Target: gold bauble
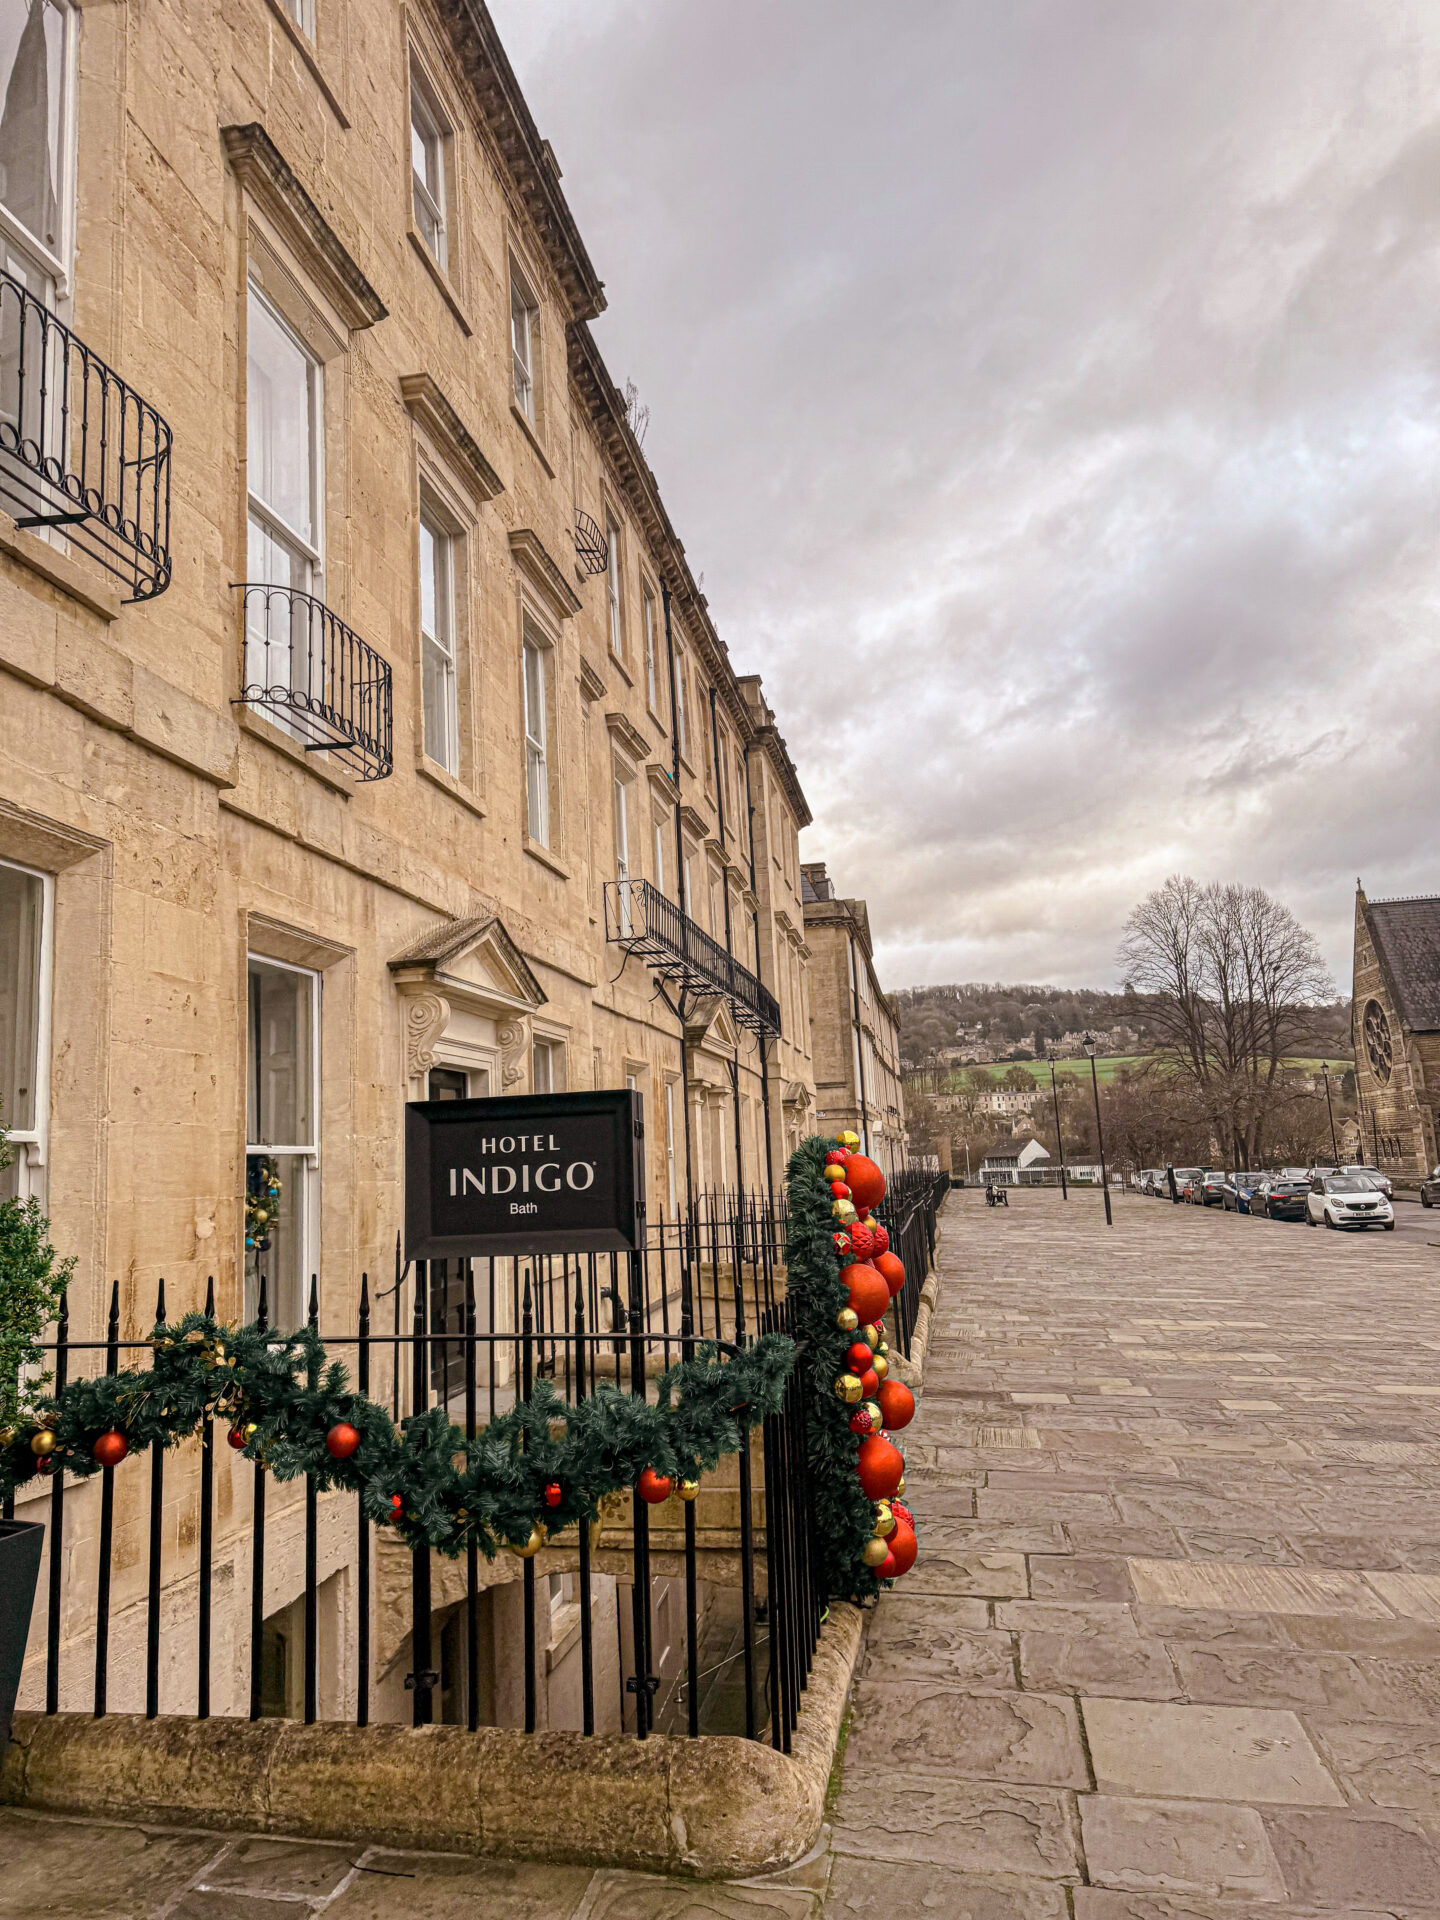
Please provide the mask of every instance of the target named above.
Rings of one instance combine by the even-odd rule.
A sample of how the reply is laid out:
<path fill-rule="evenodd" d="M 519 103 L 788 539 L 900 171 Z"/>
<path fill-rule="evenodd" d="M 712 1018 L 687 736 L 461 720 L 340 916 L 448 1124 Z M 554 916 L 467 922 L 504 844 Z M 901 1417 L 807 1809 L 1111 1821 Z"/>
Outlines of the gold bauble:
<path fill-rule="evenodd" d="M 254 1422 L 248 1422 L 243 1425 L 241 1429 L 247 1443 L 252 1440 L 258 1430 L 258 1425 Z"/>
<path fill-rule="evenodd" d="M 881 1338 L 881 1329 L 879 1324 L 869 1324 L 862 1329 L 860 1337 L 871 1347 L 873 1351 L 878 1350 Z"/>
<path fill-rule="evenodd" d="M 678 1485 L 678 1490 L 681 1500 L 688 1503 L 696 1499 L 700 1490 L 700 1480 L 681 1480 Z"/>
<path fill-rule="evenodd" d="M 863 1396 L 863 1386 L 859 1376 L 846 1372 L 835 1381 L 835 1390 L 838 1397 L 848 1404 L 858 1404 Z"/>
<path fill-rule="evenodd" d="M 888 1373 L 888 1362 L 882 1353 L 875 1351 L 872 1357 L 871 1366 L 877 1377 L 884 1379 Z"/>
<path fill-rule="evenodd" d="M 878 1402 L 870 1400 L 863 1403 L 864 1410 L 871 1416 L 872 1430 L 879 1432 L 883 1427 L 884 1423 L 883 1414 Z"/>
<path fill-rule="evenodd" d="M 875 1568 L 882 1564 L 890 1551 L 884 1539 L 873 1537 L 866 1542 L 862 1552 L 864 1562 L 868 1567 Z"/>
<path fill-rule="evenodd" d="M 904 1494 L 905 1488 L 905 1479 L 903 1473 L 897 1484 L 895 1491 L 896 1496 L 900 1496 Z"/>
<path fill-rule="evenodd" d="M 887 1539 L 894 1531 L 897 1524 L 893 1515 L 887 1508 L 877 1513 L 873 1531 L 876 1538 L 881 1539 Z"/>
<path fill-rule="evenodd" d="M 47 1429 L 41 1429 L 33 1435 L 30 1444 L 32 1453 L 41 1458 L 47 1457 L 54 1452 L 56 1445 L 55 1434 Z"/>
<path fill-rule="evenodd" d="M 837 1326 L 842 1330 L 848 1332 L 854 1332 L 859 1325 L 858 1316 L 854 1310 L 848 1306 L 839 1312 L 837 1316 Z"/>
<path fill-rule="evenodd" d="M 532 1528 L 527 1540 L 522 1546 L 510 1542 L 506 1543 L 510 1551 L 521 1559 L 532 1559 L 545 1544 L 547 1536 L 545 1527 L 537 1522 Z"/>
<path fill-rule="evenodd" d="M 852 1201 L 845 1199 L 841 1199 L 832 1201 L 832 1213 L 835 1218 L 847 1223 L 856 1219 L 856 1210 Z"/>

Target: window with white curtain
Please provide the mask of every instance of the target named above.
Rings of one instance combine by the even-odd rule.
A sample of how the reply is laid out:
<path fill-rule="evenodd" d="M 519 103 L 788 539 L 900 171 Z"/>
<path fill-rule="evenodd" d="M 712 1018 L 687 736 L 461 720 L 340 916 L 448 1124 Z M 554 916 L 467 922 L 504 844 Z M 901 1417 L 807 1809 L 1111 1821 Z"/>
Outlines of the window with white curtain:
<path fill-rule="evenodd" d="M 532 1046 L 532 1092 L 538 1094 L 564 1091 L 564 1054 L 563 1043 L 555 1039 L 536 1038 Z"/>
<path fill-rule="evenodd" d="M 510 297 L 513 394 L 516 406 L 532 427 L 536 424 L 536 351 L 538 332 L 538 303 L 512 260 L 511 267 Z"/>
<path fill-rule="evenodd" d="M 53 881 L 51 877 L 7 862 L 0 862 L 0 1125 L 8 1131 L 11 1165 L 0 1170 L 0 1198 L 37 1196 L 42 1192 L 48 1100 L 50 944 L 53 919 Z"/>
<path fill-rule="evenodd" d="M 658 623 L 655 597 L 648 587 L 642 587 L 642 610 L 645 680 L 647 704 L 653 712 L 659 712 L 658 685 Z"/>
<path fill-rule="evenodd" d="M 667 813 L 657 806 L 654 810 L 652 819 L 653 845 L 653 883 L 659 893 L 666 893 L 667 845 L 669 822 Z"/>
<path fill-rule="evenodd" d="M 247 402 L 248 582 L 323 597 L 322 432 L 322 366 L 253 281 L 247 300 Z M 269 595 L 252 591 L 246 595 L 245 686 L 258 691 L 288 690 L 324 694 L 323 685 L 311 687 L 321 662 L 311 660 L 309 638 L 312 628 L 304 602 L 293 603 L 285 592 Z M 283 725 L 283 707 L 269 706 L 270 715 Z"/>
<path fill-rule="evenodd" d="M 526 765 L 527 831 L 530 839 L 545 847 L 551 845 L 549 733 L 548 647 L 543 644 L 526 622 L 523 643 L 523 692 Z"/>
<path fill-rule="evenodd" d="M 410 142 L 412 173 L 412 202 L 415 227 L 434 259 L 443 267 L 447 261 L 448 237 L 446 165 L 446 144 L 449 130 L 429 90 L 416 73 L 411 77 Z"/>
<path fill-rule="evenodd" d="M 245 1233 L 246 1315 L 251 1318 L 257 1310 L 260 1276 L 265 1275 L 270 1325 L 290 1330 L 304 1321 L 311 1275 L 318 1271 L 320 1047 L 320 975 L 314 971 L 251 955 L 248 965 L 248 996 Z"/>
<path fill-rule="evenodd" d="M 420 608 L 422 671 L 423 738 L 425 754 L 452 775 L 459 770 L 454 578 L 454 538 L 422 499 L 419 536 Z"/>
<path fill-rule="evenodd" d="M 677 1155 L 676 1082 L 667 1078 L 664 1085 L 666 1128 L 666 1170 L 668 1205 L 673 1217 L 677 1207 L 676 1159 Z"/>
<path fill-rule="evenodd" d="M 607 511 L 605 527 L 607 558 L 607 607 L 610 650 L 618 657 L 624 658 L 623 581 L 623 557 L 621 528 L 614 515 Z"/>
<path fill-rule="evenodd" d="M 0 10 L 0 262 L 48 305 L 67 277 L 73 230 L 78 10 L 67 0 L 5 0 Z"/>

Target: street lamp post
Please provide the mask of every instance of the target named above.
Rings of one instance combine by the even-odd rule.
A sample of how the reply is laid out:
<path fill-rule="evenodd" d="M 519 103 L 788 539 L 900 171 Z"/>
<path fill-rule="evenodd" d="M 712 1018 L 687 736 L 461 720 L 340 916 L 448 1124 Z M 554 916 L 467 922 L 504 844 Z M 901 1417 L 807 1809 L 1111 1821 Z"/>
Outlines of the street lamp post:
<path fill-rule="evenodd" d="M 1068 1191 L 1063 1150 L 1055 1061 L 1053 1055 L 1047 1049 L 1047 1059 L 1049 1064 L 1052 1084 L 1052 1099 L 1057 1142 L 1057 1150 L 1063 1199 L 1068 1202 Z"/>
<path fill-rule="evenodd" d="M 1090 1061 L 1092 1072 L 1092 1083 L 1097 1129 L 1097 1141 L 1100 1158 L 1102 1181 L 1102 1190 L 1107 1226 L 1113 1226 L 1113 1220 L 1103 1137 L 1103 1128 L 1098 1090 L 1098 1075 L 1096 1065 L 1096 1044 L 1092 1035 L 1087 1032 L 1084 1038 L 1084 1049 Z"/>
<path fill-rule="evenodd" d="M 1324 1079 L 1330 1130 L 1332 1138 L 1332 1151 L 1334 1164 L 1339 1165 L 1338 1141 L 1336 1131 L 1330 1085 L 1328 1062 L 1322 1062 L 1322 1072 Z"/>

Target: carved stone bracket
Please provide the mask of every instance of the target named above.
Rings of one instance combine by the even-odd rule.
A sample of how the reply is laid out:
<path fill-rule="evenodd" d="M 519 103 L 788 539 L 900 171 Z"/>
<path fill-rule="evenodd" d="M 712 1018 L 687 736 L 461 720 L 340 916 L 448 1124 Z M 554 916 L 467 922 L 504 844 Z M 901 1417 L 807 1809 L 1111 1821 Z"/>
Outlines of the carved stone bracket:
<path fill-rule="evenodd" d="M 523 1062 L 530 1040 L 530 1022 L 523 1018 L 504 1020 L 498 1025 L 497 1036 L 501 1052 L 501 1068 L 502 1088 L 507 1090 L 521 1081 L 524 1076 Z"/>
<path fill-rule="evenodd" d="M 426 992 L 407 997 L 405 1008 L 405 1054 L 407 1075 L 413 1077 L 427 1074 L 435 1062 L 435 1042 L 448 1024 L 451 1010 L 448 1002 L 438 994 Z"/>

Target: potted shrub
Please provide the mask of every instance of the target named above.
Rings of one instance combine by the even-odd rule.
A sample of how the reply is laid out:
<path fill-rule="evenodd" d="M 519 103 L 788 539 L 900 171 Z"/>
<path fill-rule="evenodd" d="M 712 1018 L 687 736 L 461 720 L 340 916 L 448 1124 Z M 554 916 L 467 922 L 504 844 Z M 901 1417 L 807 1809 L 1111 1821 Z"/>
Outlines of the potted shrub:
<path fill-rule="evenodd" d="M 37 1201 L 0 1200 L 0 1445 L 14 1445 L 50 1377 L 43 1369 L 41 1343 L 46 1327 L 54 1321 L 75 1263 L 73 1257 L 60 1260 L 49 1240 L 49 1223 Z M 44 1530 L 40 1523 L 0 1520 L 0 1747 L 8 1740 L 32 1611 Z M 12 1163 L 4 1128 L 0 1128 L 0 1171 Z"/>

